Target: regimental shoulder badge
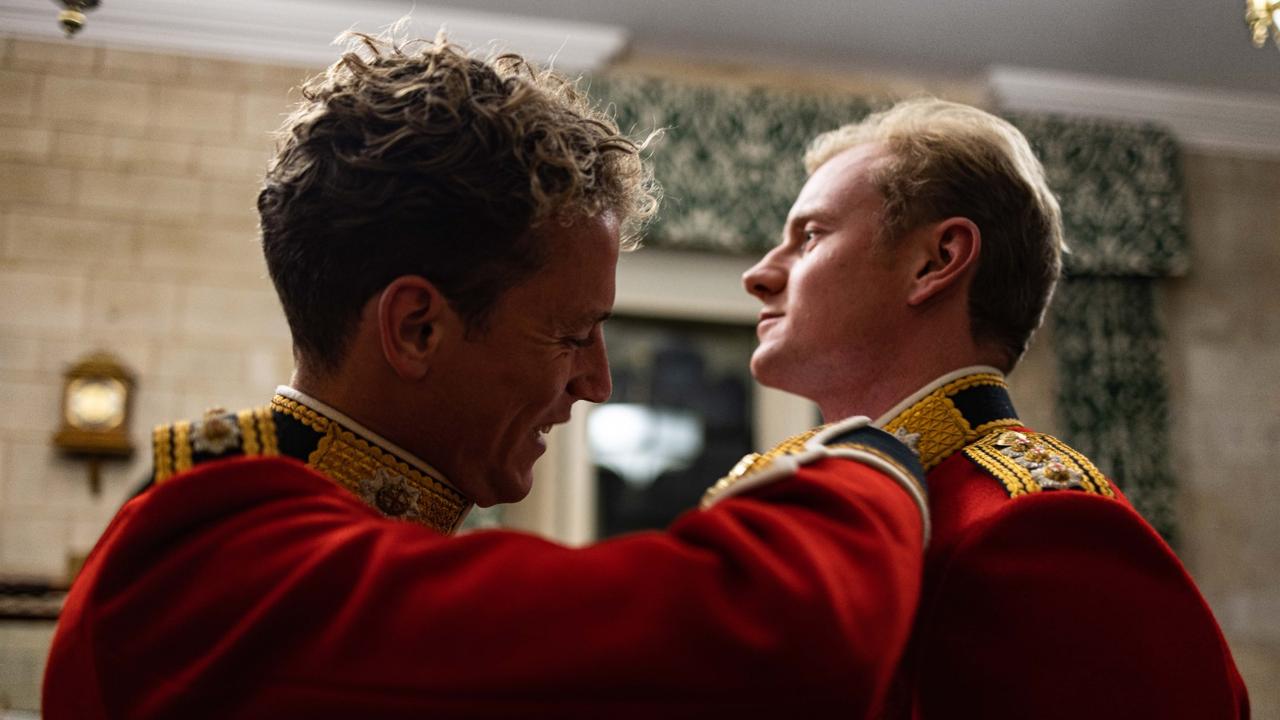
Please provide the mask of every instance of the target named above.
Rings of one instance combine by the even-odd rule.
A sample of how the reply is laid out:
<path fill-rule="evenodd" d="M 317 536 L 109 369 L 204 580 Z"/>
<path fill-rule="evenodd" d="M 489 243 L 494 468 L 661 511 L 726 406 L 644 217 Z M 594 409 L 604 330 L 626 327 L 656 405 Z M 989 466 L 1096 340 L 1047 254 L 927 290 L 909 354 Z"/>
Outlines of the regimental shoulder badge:
<path fill-rule="evenodd" d="M 1001 482 L 1011 498 L 1046 491 L 1072 490 L 1114 498 L 1114 492 L 1105 477 L 1086 457 L 1052 436 L 1035 432 L 1010 430 L 990 433 L 963 449 L 963 454 Z"/>
<path fill-rule="evenodd" d="M 271 408 L 262 407 L 231 414 L 221 408 L 210 409 L 197 421 L 182 421 L 168 425 L 157 426 L 153 432 L 154 482 L 160 483 L 202 462 L 240 455 L 278 455 L 277 436 Z"/>

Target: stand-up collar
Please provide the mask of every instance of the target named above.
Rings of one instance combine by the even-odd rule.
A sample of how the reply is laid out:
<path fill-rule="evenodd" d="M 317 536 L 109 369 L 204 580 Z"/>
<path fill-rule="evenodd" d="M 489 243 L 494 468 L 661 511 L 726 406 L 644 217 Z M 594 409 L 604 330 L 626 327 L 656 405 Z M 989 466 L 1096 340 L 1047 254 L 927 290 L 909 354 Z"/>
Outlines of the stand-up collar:
<path fill-rule="evenodd" d="M 298 422 L 319 435 L 314 447 L 303 460 L 315 470 L 329 477 L 386 516 L 425 524 L 447 534 L 456 531 L 472 507 L 472 503 L 435 468 L 339 411 L 292 387 L 279 386 L 271 404 L 272 411 Z"/>
<path fill-rule="evenodd" d="M 987 366 L 971 366 L 948 373 L 912 394 L 875 421 L 874 425 L 893 434 L 918 453 L 922 466 L 928 471 L 965 446 L 994 431 L 1021 425 L 1013 406 L 1003 374 L 995 368 Z"/>

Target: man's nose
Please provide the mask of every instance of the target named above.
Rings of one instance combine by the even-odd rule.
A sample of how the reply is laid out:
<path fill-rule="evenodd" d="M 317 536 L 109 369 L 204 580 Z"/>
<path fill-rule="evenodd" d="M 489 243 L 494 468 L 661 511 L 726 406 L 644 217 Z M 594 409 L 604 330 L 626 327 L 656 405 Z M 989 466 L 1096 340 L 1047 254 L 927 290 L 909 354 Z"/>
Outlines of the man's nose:
<path fill-rule="evenodd" d="M 755 265 L 744 273 L 742 277 L 744 288 L 748 293 L 764 301 L 782 291 L 786 284 L 787 275 L 785 268 L 781 267 L 771 251 Z"/>
<path fill-rule="evenodd" d="M 612 390 L 612 382 L 603 333 L 602 332 L 593 344 L 579 351 L 579 367 L 568 388 L 569 392 L 574 398 L 596 403 L 603 403 L 610 397 Z"/>

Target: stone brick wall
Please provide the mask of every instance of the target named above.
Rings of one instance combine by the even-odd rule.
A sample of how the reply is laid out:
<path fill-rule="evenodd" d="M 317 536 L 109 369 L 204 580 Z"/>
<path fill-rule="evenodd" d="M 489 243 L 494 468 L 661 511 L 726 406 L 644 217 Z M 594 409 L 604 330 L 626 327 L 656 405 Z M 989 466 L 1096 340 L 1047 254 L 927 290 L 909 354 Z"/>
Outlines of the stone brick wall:
<path fill-rule="evenodd" d="M 255 189 L 270 152 L 269 131 L 278 126 L 291 89 L 306 70 L 96 48 L 75 42 L 43 43 L 0 37 L 0 572 L 59 577 L 66 573 L 69 554 L 88 551 L 117 508 L 148 471 L 148 429 L 158 422 L 197 414 L 213 404 L 255 405 L 291 372 L 288 333 L 256 245 Z M 95 348 L 114 351 L 140 378 L 131 432 L 138 451 L 132 461 L 105 465 L 101 495 L 90 494 L 85 465 L 58 457 L 48 441 L 57 427 L 63 369 Z M 0 623 L 0 707 L 34 708 L 51 624 Z"/>
<path fill-rule="evenodd" d="M 1280 522 L 1280 494 L 1273 487 L 1280 464 L 1280 246 L 1280 157 L 1269 160 L 1218 157 L 1192 152 L 1184 158 L 1192 252 L 1190 274 L 1168 283 L 1163 296 L 1164 322 L 1169 336 L 1173 465 L 1180 483 L 1178 515 L 1183 541 L 1178 552 L 1217 615 L 1250 690 L 1255 718 L 1280 718 Z"/>
<path fill-rule="evenodd" d="M 256 247 L 255 195 L 270 149 L 269 131 L 274 129 L 303 70 L 6 38 L 0 45 L 0 393 L 4 400 L 0 433 L 0 572 L 54 575 L 65 570 L 68 552 L 84 552 L 147 468 L 146 445 L 149 427 L 164 419 L 199 413 L 213 403 L 261 402 L 262 393 L 288 377 L 291 365 L 287 330 Z M 132 431 L 140 451 L 131 462 L 106 465 L 102 495 L 89 494 L 83 464 L 56 457 L 48 442 L 57 425 L 62 371 L 79 356 L 98 347 L 117 353 L 139 377 Z"/>

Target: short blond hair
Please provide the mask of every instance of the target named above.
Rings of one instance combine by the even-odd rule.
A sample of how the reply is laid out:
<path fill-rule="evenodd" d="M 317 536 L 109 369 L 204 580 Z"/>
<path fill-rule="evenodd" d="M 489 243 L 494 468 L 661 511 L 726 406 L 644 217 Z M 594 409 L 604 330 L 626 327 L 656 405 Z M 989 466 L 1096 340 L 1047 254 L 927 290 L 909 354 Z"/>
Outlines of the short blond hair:
<path fill-rule="evenodd" d="M 1022 133 L 1006 121 L 971 106 L 929 98 L 909 100 L 814 138 L 803 160 L 809 173 L 846 149 L 870 143 L 883 144 L 890 156 L 873 171 L 873 181 L 885 198 L 880 235 L 887 243 L 924 224 L 960 215 L 977 224 L 983 238 L 978 268 L 970 293 L 970 316 L 975 340 L 996 342 L 1006 354 L 1008 371 L 1018 362 L 1042 320 L 1061 269 L 1061 254 L 1064 249 L 1060 205 L 1047 184 L 1044 170 Z"/>

